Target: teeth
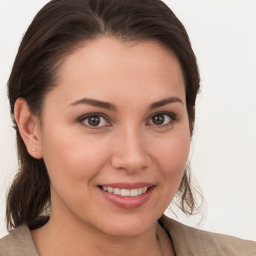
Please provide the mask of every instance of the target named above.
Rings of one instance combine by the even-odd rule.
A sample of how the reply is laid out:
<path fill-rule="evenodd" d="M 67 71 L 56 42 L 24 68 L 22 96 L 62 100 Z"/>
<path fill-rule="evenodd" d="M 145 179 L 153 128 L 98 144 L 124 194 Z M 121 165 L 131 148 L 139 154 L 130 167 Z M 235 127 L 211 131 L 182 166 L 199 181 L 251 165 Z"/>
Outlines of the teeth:
<path fill-rule="evenodd" d="M 112 187 L 103 186 L 103 190 L 109 193 L 111 193 L 125 197 L 135 197 L 139 195 L 143 194 L 147 192 L 148 188 L 146 187 L 134 189 L 129 190 L 129 189 L 112 188 Z"/>
<path fill-rule="evenodd" d="M 112 187 L 108 187 L 107 190 L 109 193 L 113 193 L 114 189 Z"/>
<path fill-rule="evenodd" d="M 121 196 L 129 196 L 130 194 L 129 190 L 127 189 L 121 189 Z"/>
<path fill-rule="evenodd" d="M 145 188 L 142 188 L 142 193 L 145 193 L 147 191 L 147 187 L 143 187 Z"/>
<path fill-rule="evenodd" d="M 113 191 L 114 194 L 119 195 L 120 195 L 121 190 L 118 188 L 114 188 Z M 111 191 L 111 190 L 110 189 L 110 191 Z"/>

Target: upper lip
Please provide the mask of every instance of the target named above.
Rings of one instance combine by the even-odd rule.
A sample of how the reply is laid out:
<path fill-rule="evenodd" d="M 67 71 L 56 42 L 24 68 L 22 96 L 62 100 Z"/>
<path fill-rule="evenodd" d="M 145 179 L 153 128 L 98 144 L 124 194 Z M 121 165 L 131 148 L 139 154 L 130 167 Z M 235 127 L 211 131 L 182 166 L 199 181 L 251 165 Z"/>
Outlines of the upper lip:
<path fill-rule="evenodd" d="M 135 189 L 139 188 L 150 187 L 154 185 L 155 184 L 143 182 L 130 183 L 126 183 L 120 182 L 118 183 L 112 183 L 102 184 L 99 186 L 104 186 L 108 187 L 124 189 Z"/>

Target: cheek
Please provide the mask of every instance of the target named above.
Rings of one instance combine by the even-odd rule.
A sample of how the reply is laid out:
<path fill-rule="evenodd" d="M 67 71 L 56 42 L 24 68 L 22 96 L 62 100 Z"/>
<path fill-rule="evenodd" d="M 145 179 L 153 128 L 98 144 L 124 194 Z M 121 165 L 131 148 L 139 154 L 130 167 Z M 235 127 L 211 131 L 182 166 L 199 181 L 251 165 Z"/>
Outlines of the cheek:
<path fill-rule="evenodd" d="M 187 161 L 188 156 L 190 147 L 190 135 L 189 131 L 187 132 L 181 132 L 173 134 L 169 136 L 164 140 L 158 141 L 158 147 L 154 149 L 153 153 L 155 157 L 154 162 L 156 163 L 156 167 L 159 187 L 159 193 L 157 196 L 157 201 L 155 207 L 158 208 L 160 213 L 164 212 L 170 203 L 173 199 L 176 193 L 179 188 L 184 172 Z M 158 200 L 160 198 L 162 200 Z"/>
<path fill-rule="evenodd" d="M 107 152 L 103 152 L 101 150 L 106 148 L 104 140 L 100 141 L 82 136 L 71 136 L 66 133 L 66 135 L 63 131 L 54 136 L 51 134 L 45 134 L 45 139 L 47 135 L 47 140 L 44 144 L 43 150 L 44 152 L 44 159 L 51 182 L 51 204 L 60 209 L 62 209 L 63 205 L 68 205 L 70 209 L 78 209 L 82 212 L 86 212 L 87 207 L 92 207 L 92 202 L 91 198 L 93 198 L 95 189 L 95 180 L 98 174 L 106 162 Z"/>
<path fill-rule="evenodd" d="M 173 143 L 169 148 L 169 150 L 166 150 L 165 160 L 167 166 L 172 166 L 172 169 L 177 171 L 184 170 L 185 166 L 187 162 L 190 146 L 190 141 L 188 140 L 182 140 L 175 143 Z"/>
<path fill-rule="evenodd" d="M 166 209 L 172 200 L 176 193 L 180 185 L 186 166 L 190 148 L 190 133 L 188 128 L 183 132 L 179 132 L 174 134 L 160 144 L 159 143 L 158 159 L 157 163 L 158 165 L 158 169 L 160 173 L 161 177 L 162 191 L 161 198 L 165 198 L 164 205 L 163 209 Z"/>
<path fill-rule="evenodd" d="M 96 142 L 94 138 L 92 138 L 79 135 L 71 134 L 69 129 L 66 133 L 64 129 L 60 130 L 50 131 L 47 129 L 45 132 L 45 138 L 48 139 L 44 141 L 43 148 L 43 155 L 46 166 L 50 177 L 53 184 L 56 180 L 59 183 L 67 181 L 71 186 L 76 182 L 81 182 L 92 180 L 93 178 L 102 167 L 105 163 L 104 159 L 107 158 L 107 152 L 104 140 L 97 140 Z"/>
<path fill-rule="evenodd" d="M 181 173 L 183 173 L 184 170 L 186 165 L 189 153 L 190 147 L 190 138 L 189 133 L 184 133 L 186 134 L 180 134 L 180 136 L 175 136 L 175 135 L 171 138 L 170 139 L 166 139 L 163 143 L 161 143 L 158 149 L 158 153 L 159 159 L 158 163 L 163 166 L 162 170 L 167 175 L 173 175 Z"/>

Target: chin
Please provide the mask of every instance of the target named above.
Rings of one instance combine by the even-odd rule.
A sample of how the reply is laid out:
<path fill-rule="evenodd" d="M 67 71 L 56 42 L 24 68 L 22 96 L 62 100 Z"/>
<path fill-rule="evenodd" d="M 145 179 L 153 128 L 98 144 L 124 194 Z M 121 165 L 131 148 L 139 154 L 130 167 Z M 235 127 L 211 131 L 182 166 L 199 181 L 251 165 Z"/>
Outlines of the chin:
<path fill-rule="evenodd" d="M 145 216 L 120 216 L 116 218 L 112 218 L 109 222 L 106 218 L 103 222 L 97 224 L 98 230 L 106 234 L 113 236 L 124 237 L 128 237 L 137 236 L 147 232 L 152 229 L 155 228 L 158 218 L 148 218 L 148 213 L 145 218 Z"/>

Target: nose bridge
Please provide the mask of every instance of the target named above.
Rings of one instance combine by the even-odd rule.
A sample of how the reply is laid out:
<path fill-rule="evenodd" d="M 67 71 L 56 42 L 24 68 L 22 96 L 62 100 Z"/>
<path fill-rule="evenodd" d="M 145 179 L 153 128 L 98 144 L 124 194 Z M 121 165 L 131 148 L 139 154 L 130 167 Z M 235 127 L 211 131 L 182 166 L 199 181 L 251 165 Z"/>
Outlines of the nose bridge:
<path fill-rule="evenodd" d="M 146 168 L 149 163 L 149 157 L 145 143 L 145 138 L 141 129 L 135 127 L 130 125 L 129 125 L 120 130 L 116 138 L 114 148 L 112 160 L 112 164 L 115 168 L 120 169 L 124 169 L 128 171 L 135 171 L 140 170 Z"/>

